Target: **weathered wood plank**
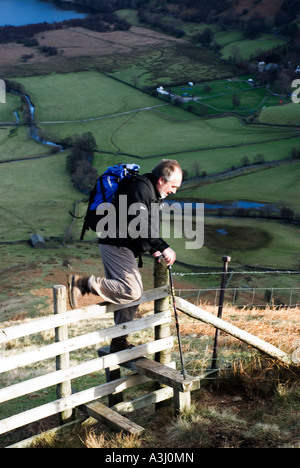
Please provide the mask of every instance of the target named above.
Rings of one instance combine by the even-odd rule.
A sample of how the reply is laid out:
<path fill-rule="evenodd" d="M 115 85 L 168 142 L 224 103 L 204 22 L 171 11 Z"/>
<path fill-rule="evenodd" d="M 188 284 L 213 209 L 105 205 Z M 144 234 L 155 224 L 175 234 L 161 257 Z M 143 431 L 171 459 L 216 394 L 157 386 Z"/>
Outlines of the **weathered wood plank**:
<path fill-rule="evenodd" d="M 171 368 L 156 361 L 145 358 L 140 358 L 135 360 L 133 359 L 122 363 L 122 366 L 134 371 L 142 374 L 162 384 L 176 389 L 181 392 L 189 392 L 200 388 L 200 376 L 195 377 L 187 375 L 184 380 L 180 371 Z M 105 347 L 98 350 L 98 355 L 109 355 L 109 347 Z"/>
<path fill-rule="evenodd" d="M 112 429 L 117 432 L 122 431 L 135 435 L 141 435 L 145 430 L 144 428 L 133 422 L 109 408 L 99 402 L 94 402 L 88 404 L 83 407 L 83 410 L 90 416 L 108 425 Z"/>
<path fill-rule="evenodd" d="M 172 369 L 166 366 L 155 361 L 150 360 L 146 358 L 144 359 L 140 359 L 136 361 L 132 361 L 132 370 L 142 374 L 165 385 L 169 386 L 181 392 L 189 392 L 200 388 L 200 378 L 186 375 L 184 380 L 180 371 Z"/>
<path fill-rule="evenodd" d="M 171 319 L 171 315 L 170 310 L 156 315 L 147 316 L 136 320 L 97 331 L 69 339 L 59 343 L 55 343 L 22 353 L 1 359 L 0 360 L 0 373 L 37 362 L 68 352 L 80 349 L 86 346 L 90 346 L 98 344 L 102 342 L 107 341 L 122 335 L 131 333 L 165 323 L 169 323 Z"/>
<path fill-rule="evenodd" d="M 145 292 L 138 301 L 135 301 L 129 304 L 120 304 L 104 303 L 97 305 L 88 306 L 72 310 L 56 316 L 52 316 L 31 320 L 28 322 L 23 324 L 2 329 L 0 329 L 0 343 L 5 343 L 14 339 L 29 335 L 57 327 L 63 325 L 77 322 L 83 320 L 96 319 L 106 314 L 114 311 L 120 309 L 165 297 L 169 294 L 168 286 L 165 286 L 160 288 L 155 288 Z"/>
<path fill-rule="evenodd" d="M 34 378 L 2 389 L 0 389 L 0 402 L 8 401 L 14 398 L 28 394 L 57 384 L 69 379 L 71 380 L 115 365 L 149 354 L 154 354 L 154 353 L 164 349 L 173 347 L 173 337 L 155 341 L 144 344 L 137 347 L 92 360 L 87 361 L 71 367 Z"/>
<path fill-rule="evenodd" d="M 107 368 L 105 369 L 106 379 L 107 382 L 113 381 L 118 379 L 121 378 L 121 373 L 120 366 L 113 366 L 115 367 Z M 109 407 L 111 407 L 118 403 L 123 402 L 123 392 L 119 392 L 121 393 L 115 393 L 108 396 L 108 399 Z"/>
<path fill-rule="evenodd" d="M 183 393 L 175 389 L 174 392 L 174 413 L 175 417 L 177 417 L 184 411 L 188 411 L 191 407 L 191 394 L 192 393 L 188 392 Z"/>
<path fill-rule="evenodd" d="M 0 435 L 14 429 L 52 415 L 57 414 L 67 409 L 73 408 L 98 399 L 108 395 L 114 392 L 119 392 L 146 382 L 149 380 L 145 376 L 139 375 L 131 375 L 112 382 L 93 387 L 83 391 L 75 393 L 67 397 L 57 400 L 10 417 L 0 421 Z"/>
<path fill-rule="evenodd" d="M 259 338 L 239 328 L 192 304 L 181 298 L 176 297 L 176 305 L 178 309 L 188 315 L 227 333 L 274 358 L 286 364 L 292 364 L 293 362 L 292 357 L 281 350 Z"/>
<path fill-rule="evenodd" d="M 154 391 L 141 396 L 131 401 L 127 402 L 123 402 L 115 404 L 111 409 L 112 409 L 121 413 L 127 413 L 142 409 L 152 404 L 160 403 L 161 402 L 172 398 L 174 393 L 173 389 L 169 387 L 164 387 Z"/>

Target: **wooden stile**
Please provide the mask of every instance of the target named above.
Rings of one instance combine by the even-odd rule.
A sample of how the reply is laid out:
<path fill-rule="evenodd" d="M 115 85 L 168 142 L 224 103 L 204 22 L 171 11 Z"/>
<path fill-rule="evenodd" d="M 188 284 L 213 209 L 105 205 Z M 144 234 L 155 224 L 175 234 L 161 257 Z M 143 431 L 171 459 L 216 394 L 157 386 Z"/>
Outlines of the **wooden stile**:
<path fill-rule="evenodd" d="M 0 372 L 6 372 L 50 358 L 56 359 L 56 371 L 0 389 L 0 403 L 38 391 L 57 384 L 59 399 L 0 421 L 0 434 L 55 414 L 61 414 L 61 422 L 66 422 L 74 417 L 74 409 L 83 405 L 88 413 L 97 419 L 108 421 L 116 430 L 125 430 L 131 433 L 141 433 L 144 429 L 117 414 L 137 410 L 151 404 L 158 405 L 162 402 L 173 397 L 175 415 L 179 414 L 185 409 L 191 408 L 191 391 L 197 390 L 210 373 L 196 377 L 187 376 L 184 380 L 180 372 L 172 369 L 171 352 L 174 344 L 170 329 L 171 314 L 170 307 L 167 270 L 164 263 L 155 262 L 155 288 L 144 293 L 140 300 L 129 305 L 135 305 L 155 300 L 155 314 L 122 324 L 99 330 L 69 339 L 67 325 L 84 320 L 97 319 L 112 311 L 130 306 L 103 303 L 70 311 L 66 311 L 66 286 L 58 285 L 53 288 L 54 316 L 32 320 L 20 325 L 10 327 L 0 330 L 0 344 L 47 330 L 55 329 L 56 342 L 39 348 L 0 359 Z M 198 307 L 194 306 L 181 298 L 176 298 L 177 308 L 188 315 L 227 333 L 286 364 L 296 364 L 291 357 L 279 349 L 215 316 Z M 142 330 L 146 328 L 155 328 L 155 340 L 114 354 L 103 352 L 102 356 L 76 365 L 70 365 L 69 352 L 106 342 L 114 338 Z M 72 380 L 85 375 L 113 368 L 119 369 L 121 365 L 134 373 L 122 378 L 120 373 L 118 379 L 84 390 L 72 394 L 71 387 Z M 160 386 L 154 391 L 128 402 L 122 401 L 115 402 L 112 408 L 107 408 L 95 400 L 114 394 L 122 392 L 129 388 L 154 380 Z M 155 355 L 155 361 L 145 357 L 149 355 Z"/>

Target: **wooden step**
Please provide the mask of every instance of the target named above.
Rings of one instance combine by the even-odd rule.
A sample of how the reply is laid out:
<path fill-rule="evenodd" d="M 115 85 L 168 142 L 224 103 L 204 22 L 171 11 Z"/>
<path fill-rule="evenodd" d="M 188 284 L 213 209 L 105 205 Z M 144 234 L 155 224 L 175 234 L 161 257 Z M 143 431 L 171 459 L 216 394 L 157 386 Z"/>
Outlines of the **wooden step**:
<path fill-rule="evenodd" d="M 195 377 L 187 375 L 186 374 L 184 379 L 180 371 L 172 369 L 158 362 L 145 358 L 139 358 L 120 364 L 124 367 L 140 374 L 145 375 L 161 384 L 166 385 L 182 393 L 194 391 L 200 388 L 200 377 Z M 101 357 L 110 354 L 109 346 L 98 349 L 98 355 Z"/>
<path fill-rule="evenodd" d="M 135 435 L 139 435 L 143 433 L 145 429 L 137 424 L 102 404 L 96 401 L 88 404 L 84 405 L 84 411 L 90 416 L 104 423 L 113 430 L 118 432 L 121 431 Z"/>

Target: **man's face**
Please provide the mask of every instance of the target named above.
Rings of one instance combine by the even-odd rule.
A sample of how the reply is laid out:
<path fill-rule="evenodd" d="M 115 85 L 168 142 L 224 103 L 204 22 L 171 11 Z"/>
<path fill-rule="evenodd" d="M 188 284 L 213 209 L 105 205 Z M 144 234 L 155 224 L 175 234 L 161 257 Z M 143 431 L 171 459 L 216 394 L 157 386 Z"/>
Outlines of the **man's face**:
<path fill-rule="evenodd" d="M 175 194 L 177 190 L 181 185 L 182 181 L 182 175 L 180 171 L 176 170 L 171 177 L 169 181 L 165 181 L 164 177 L 160 177 L 157 182 L 157 190 L 160 195 L 161 198 L 165 198 L 170 194 Z"/>

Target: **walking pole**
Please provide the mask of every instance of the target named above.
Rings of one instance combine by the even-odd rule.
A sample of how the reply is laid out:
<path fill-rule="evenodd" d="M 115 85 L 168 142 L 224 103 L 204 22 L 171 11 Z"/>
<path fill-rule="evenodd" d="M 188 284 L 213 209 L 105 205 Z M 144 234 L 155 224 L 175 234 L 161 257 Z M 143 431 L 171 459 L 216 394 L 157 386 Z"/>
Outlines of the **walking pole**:
<path fill-rule="evenodd" d="M 222 318 L 222 314 L 223 308 L 224 298 L 226 283 L 226 278 L 228 269 L 228 265 L 231 260 L 231 257 L 227 256 L 223 256 L 222 258 L 223 262 L 223 270 L 221 284 L 218 313 L 218 318 Z M 218 342 L 219 333 L 219 329 L 216 329 L 214 342 L 213 355 L 212 360 L 211 369 L 216 369 L 217 358 Z"/>
<path fill-rule="evenodd" d="M 173 305 L 177 334 L 179 347 L 181 363 L 182 370 L 181 374 L 183 375 L 183 379 L 186 379 L 186 371 L 184 367 L 183 352 L 182 354 L 181 339 L 180 334 L 178 317 L 175 299 L 175 289 L 174 291 L 172 272 L 171 265 L 168 266 L 170 282 L 171 293 Z"/>

